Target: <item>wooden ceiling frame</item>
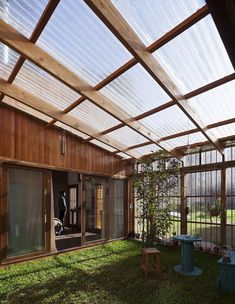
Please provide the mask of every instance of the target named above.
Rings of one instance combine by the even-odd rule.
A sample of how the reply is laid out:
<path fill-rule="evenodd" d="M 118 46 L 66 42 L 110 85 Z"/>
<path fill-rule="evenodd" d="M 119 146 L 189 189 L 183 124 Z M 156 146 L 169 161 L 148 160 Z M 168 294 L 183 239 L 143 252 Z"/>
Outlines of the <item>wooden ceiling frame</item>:
<path fill-rule="evenodd" d="M 53 105 L 38 97 L 30 93 L 16 85 L 8 83 L 7 81 L 0 77 L 0 92 L 5 95 L 18 101 L 34 109 L 63 123 L 71 127 L 88 135 L 88 136 L 92 133 L 96 131 L 95 129 L 84 123 L 79 122 L 77 118 L 74 117 L 70 114 L 65 114 L 59 109 Z M 120 146 L 120 143 L 108 137 L 104 136 L 98 140 L 116 149 L 121 152 L 125 150 L 125 146 Z M 132 153 L 126 152 L 126 154 L 133 158 L 138 158 L 141 156 L 136 153 Z"/>
<path fill-rule="evenodd" d="M 202 133 L 215 148 L 217 150 L 223 155 L 223 146 L 214 135 L 209 133 L 208 130 L 194 109 L 189 104 L 187 100 L 168 74 L 150 52 L 146 50 L 146 48 L 144 44 L 128 23 L 111 2 L 107 0 L 84 0 L 85 2 L 91 9 L 110 30 L 116 37 L 129 51 L 138 61 L 149 74 L 162 88 L 172 99 L 184 113 Z"/>
<path fill-rule="evenodd" d="M 233 80 L 235 80 L 235 73 L 226 76 L 210 83 L 190 92 L 184 95 L 184 97 L 188 99 L 199 95 L 217 87 L 227 83 Z M 152 115 L 169 108 L 175 105 L 175 102 L 171 101 L 169 101 L 159 106 L 145 112 L 133 118 L 135 120 L 140 120 Z M 121 123 L 116 125 L 101 132 L 100 135 L 104 135 L 107 134 L 124 126 L 124 125 L 125 124 Z M 189 132 L 186 134 L 190 134 L 199 131 L 198 127 L 195 129 L 186 131 Z M 88 142 L 94 138 L 91 137 L 85 140 L 84 141 L 84 142 Z M 174 138 L 183 135 L 176 135 L 179 133 L 171 135 L 174 136 L 171 138 Z M 162 139 L 159 140 L 162 141 Z M 193 131 L 196 130 L 198 131 Z"/>
<path fill-rule="evenodd" d="M 209 14 L 209 8 L 205 5 L 197 11 L 184 20 L 153 43 L 146 48 L 150 52 L 152 53 L 173 39 L 192 26 L 203 18 Z M 137 58 L 132 58 L 127 62 L 108 76 L 100 82 L 95 86 L 94 85 L 94 90 L 100 90 L 107 85 L 127 71 L 138 63 Z M 81 97 L 65 109 L 64 108 L 64 113 L 68 113 L 83 102 L 85 101 L 86 97 Z M 53 120 L 47 124 L 49 126 L 53 125 L 57 120 Z M 125 125 L 124 124 L 120 124 L 120 127 Z"/>
<path fill-rule="evenodd" d="M 29 39 L 32 43 L 36 43 L 36 42 L 40 36 L 51 17 L 54 12 L 60 1 L 61 0 L 49 0 L 49 1 L 42 14 L 34 30 Z M 8 78 L 8 83 L 13 83 L 13 82 L 20 70 L 24 63 L 26 59 L 21 55 L 20 55 L 15 65 Z M 0 102 L 4 99 L 4 94 L 0 94 Z"/>
<path fill-rule="evenodd" d="M 137 121 L 133 121 L 133 117 L 132 117 L 120 107 L 112 102 L 109 98 L 92 88 L 89 84 L 67 68 L 42 49 L 33 43 L 4 21 L 0 19 L 0 41 L 36 65 L 40 68 L 48 73 L 58 80 L 96 105 L 141 135 L 156 144 L 161 148 L 171 153 L 167 147 L 163 144 L 158 144 L 157 140 L 160 136 L 147 128 Z M 178 158 L 178 154 L 174 153 L 173 156 Z M 99 133 L 96 130 L 95 134 Z"/>

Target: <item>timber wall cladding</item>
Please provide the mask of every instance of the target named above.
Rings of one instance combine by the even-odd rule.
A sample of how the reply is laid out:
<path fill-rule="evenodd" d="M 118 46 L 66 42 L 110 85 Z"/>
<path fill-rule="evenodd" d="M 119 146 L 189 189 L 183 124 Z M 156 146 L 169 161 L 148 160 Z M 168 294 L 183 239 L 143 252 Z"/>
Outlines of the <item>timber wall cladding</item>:
<path fill-rule="evenodd" d="M 114 155 L 112 155 L 104 150 L 87 143 L 82 144 L 75 136 L 66 133 L 66 151 L 65 155 L 61 155 L 61 131 L 56 128 L 47 128 L 43 122 L 34 119 L 16 110 L 0 105 L 0 157 L 4 158 L 8 158 L 12 160 L 22 161 L 48 165 L 53 166 L 59 169 L 70 169 L 108 175 L 118 175 L 125 176 L 126 172 L 126 163 Z"/>

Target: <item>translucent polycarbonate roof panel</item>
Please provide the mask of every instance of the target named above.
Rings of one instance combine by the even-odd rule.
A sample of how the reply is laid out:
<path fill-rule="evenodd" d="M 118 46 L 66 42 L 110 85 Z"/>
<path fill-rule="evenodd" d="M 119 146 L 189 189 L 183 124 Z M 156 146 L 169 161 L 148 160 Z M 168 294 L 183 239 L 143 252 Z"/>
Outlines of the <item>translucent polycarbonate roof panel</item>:
<path fill-rule="evenodd" d="M 89 136 L 67 125 L 62 123 L 58 121 L 54 124 L 57 126 L 74 134 L 84 139 L 90 138 L 89 137 Z"/>
<path fill-rule="evenodd" d="M 39 68 L 35 65 L 27 60 L 26 60 L 13 83 L 18 85 L 22 88 L 50 103 L 57 106 L 60 110 L 64 109 L 76 100 L 81 96 L 46 72 Z"/>
<path fill-rule="evenodd" d="M 140 64 L 138 64 L 127 71 L 102 89 L 100 91 L 106 95 L 110 99 L 115 103 L 123 108 L 132 116 L 136 116 L 142 113 L 158 106 L 170 100 L 170 98 L 149 74 L 145 70 Z"/>
<path fill-rule="evenodd" d="M 132 158 L 130 156 L 122 152 L 120 152 L 115 155 L 117 155 L 123 157 L 121 158 L 127 159 Z"/>
<path fill-rule="evenodd" d="M 232 65 L 211 16 L 208 15 L 184 32 L 159 49 L 154 54 L 154 56 L 168 73 L 183 93 L 187 93 L 191 91 L 234 72 Z"/>
<path fill-rule="evenodd" d="M 48 0 L 0 0 L 0 18 L 12 26 L 21 33 L 29 39 L 35 27 L 47 4 Z"/>
<path fill-rule="evenodd" d="M 71 111 L 70 114 L 76 117 L 81 121 L 91 126 L 99 132 L 103 131 L 120 123 L 120 121 L 119 121 L 103 110 L 86 99 L 85 101 Z"/>
<path fill-rule="evenodd" d="M 131 152 L 137 152 L 141 154 L 142 155 L 150 154 L 156 151 L 158 151 L 162 149 L 158 146 L 154 144 L 148 144 L 150 145 L 146 145 L 142 147 L 136 148 L 128 151 Z"/>
<path fill-rule="evenodd" d="M 93 85 L 102 80 L 132 57 L 124 47 L 83 1 L 61 1 L 44 30 L 37 43 L 41 47 L 72 71 Z"/>
<path fill-rule="evenodd" d="M 138 0 L 112 0 L 113 3 L 123 16 L 145 44 L 145 45 L 149 45 L 169 31 L 200 8 L 205 5 L 205 1 L 201 0 L 192 1 L 182 0 Z"/>
<path fill-rule="evenodd" d="M 50 120 L 51 122 L 51 117 L 48 116 L 28 106 L 21 103 L 16 100 L 9 97 L 5 96 L 3 100 L 3 102 L 13 107 L 26 113 L 36 117 L 37 118 L 42 120 L 48 123 Z"/>
<path fill-rule="evenodd" d="M 188 135 L 174 138 L 169 140 L 164 141 L 164 145 L 165 143 L 170 150 L 171 150 L 178 147 L 183 146 L 185 146 L 190 145 L 195 143 L 207 141 L 207 139 L 201 132 L 197 132 L 197 133 L 190 134 L 188 137 Z"/>
<path fill-rule="evenodd" d="M 16 62 L 19 57 L 20 56 L 4 44 L 0 43 L 0 77 L 5 78 L 3 79 L 7 80 L 10 74 L 14 67 Z"/>
<path fill-rule="evenodd" d="M 91 140 L 90 143 L 92 143 L 102 148 L 111 152 L 113 152 L 117 151 L 117 150 L 105 144 L 104 143 L 99 141 L 95 139 Z"/>
<path fill-rule="evenodd" d="M 109 133 L 108 132 L 108 136 L 113 139 L 120 142 L 121 145 L 124 145 L 128 147 L 134 145 L 148 141 L 147 139 L 138 133 L 127 126 L 126 126 Z"/>
<path fill-rule="evenodd" d="M 235 80 L 234 80 L 204 93 L 190 99 L 189 100 L 190 105 L 195 109 L 201 118 L 207 125 L 220 121 L 226 120 L 235 117 L 235 104 L 234 100 L 235 88 Z"/>
<path fill-rule="evenodd" d="M 194 124 L 190 121 L 184 113 L 175 105 L 175 106 L 169 108 L 147 117 L 139 121 L 146 126 L 151 130 L 159 135 L 159 138 L 163 137 L 180 132 L 189 130 L 190 129 L 195 128 Z"/>
<path fill-rule="evenodd" d="M 229 124 L 215 128 L 212 129 L 213 135 L 214 133 L 217 138 L 221 138 L 231 136 L 235 136 L 235 123 L 231 123 L 233 124 Z"/>

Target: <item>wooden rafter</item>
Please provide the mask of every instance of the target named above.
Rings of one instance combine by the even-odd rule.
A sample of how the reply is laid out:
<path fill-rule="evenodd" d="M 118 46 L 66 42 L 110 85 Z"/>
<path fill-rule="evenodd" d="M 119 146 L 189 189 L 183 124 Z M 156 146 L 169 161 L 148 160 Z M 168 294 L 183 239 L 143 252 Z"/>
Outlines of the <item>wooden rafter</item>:
<path fill-rule="evenodd" d="M 0 76 L 0 92 L 42 113 L 46 115 L 56 119 L 61 122 L 67 125 L 88 135 L 88 136 L 96 131 L 95 129 L 86 124 L 81 122 L 73 116 L 69 114 L 65 114 L 56 107 L 47 102 L 40 98 L 22 89 L 18 86 L 14 84 L 10 84 L 2 78 Z M 125 146 L 121 146 L 120 143 L 108 137 L 103 136 L 103 137 L 98 140 L 116 149 L 121 152 L 127 148 Z M 128 153 L 127 151 L 126 155 L 127 154 L 134 158 L 138 158 L 140 155 L 137 153 Z"/>
<path fill-rule="evenodd" d="M 164 144 L 158 144 L 157 141 L 158 135 L 147 128 L 137 121 L 133 121 L 133 118 L 120 107 L 115 104 L 108 98 L 93 88 L 86 82 L 55 59 L 36 45 L 29 41 L 29 40 L 8 24 L 2 20 L 0 20 L 0 41 L 7 45 L 45 71 L 90 101 L 98 106 L 117 119 L 122 122 L 147 139 L 158 145 L 162 148 L 170 152 Z"/>
<path fill-rule="evenodd" d="M 152 53 L 170 41 L 183 32 L 189 28 L 204 17 L 209 14 L 208 6 L 205 5 L 197 11 L 180 23 L 175 27 L 153 43 L 147 47 L 147 51 Z M 103 80 L 97 84 L 94 88 L 96 91 L 101 89 L 120 76 L 138 63 L 137 58 L 132 58 L 111 74 Z M 64 113 L 67 113 L 72 110 L 84 101 L 86 100 L 83 96 L 69 106 L 64 110 Z M 57 120 L 53 120 L 47 124 L 49 126 L 53 125 Z"/>
<path fill-rule="evenodd" d="M 211 134 L 203 123 L 198 115 L 193 108 L 189 105 L 188 101 L 160 64 L 149 51 L 146 50 L 145 46 L 138 36 L 127 22 L 110 1 L 106 0 L 84 0 L 86 3 L 101 20 L 112 32 L 118 39 L 132 54 L 145 69 L 149 74 L 164 90 L 185 114 L 197 127 L 221 154 L 223 154 L 223 147 L 215 137 Z"/>
<path fill-rule="evenodd" d="M 29 39 L 32 43 L 35 43 L 38 39 L 47 24 L 50 19 L 50 18 L 58 5 L 60 1 L 61 0 L 50 0 L 47 5 L 42 14 L 34 30 Z M 8 81 L 9 83 L 13 83 L 13 82 L 21 68 L 25 61 L 24 57 L 20 55 L 10 75 L 9 76 Z M 0 102 L 4 99 L 4 94 L 0 94 Z"/>

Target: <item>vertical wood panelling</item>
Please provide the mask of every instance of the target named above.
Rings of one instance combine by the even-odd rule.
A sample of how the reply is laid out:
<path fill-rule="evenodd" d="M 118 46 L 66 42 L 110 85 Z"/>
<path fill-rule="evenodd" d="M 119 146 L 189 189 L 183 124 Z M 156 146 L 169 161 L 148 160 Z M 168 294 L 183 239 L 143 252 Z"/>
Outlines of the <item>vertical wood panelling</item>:
<path fill-rule="evenodd" d="M 107 175 L 115 175 L 126 176 L 125 161 L 121 161 L 119 158 L 100 148 L 88 143 L 81 143 L 79 139 L 67 132 L 65 133 L 66 141 L 66 150 L 65 154 L 61 154 L 61 138 L 62 132 L 57 128 L 46 128 L 44 123 L 20 112 L 7 107 L 1 104 L 0 109 L 0 157 L 5 157 L 14 160 L 43 164 L 53 166 L 58 169 L 69 169 Z"/>

